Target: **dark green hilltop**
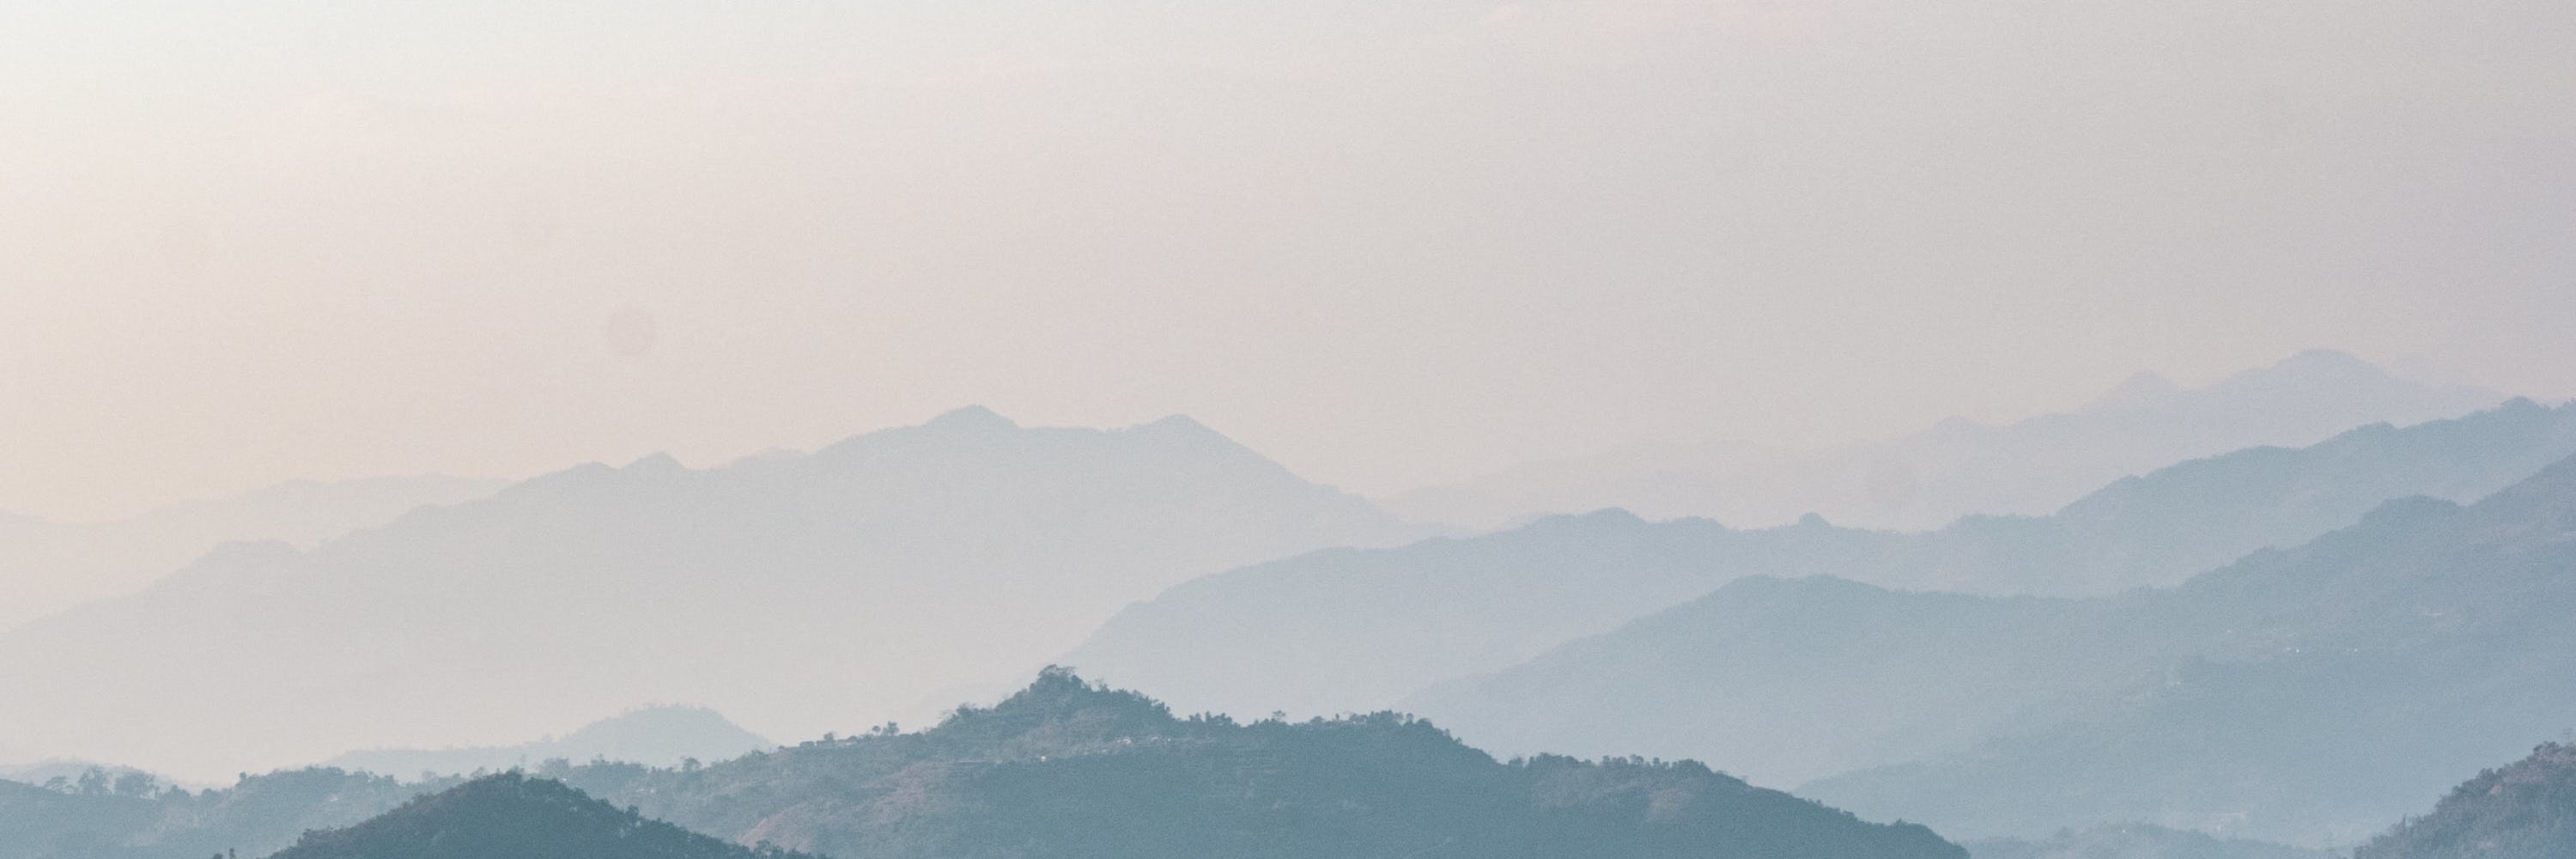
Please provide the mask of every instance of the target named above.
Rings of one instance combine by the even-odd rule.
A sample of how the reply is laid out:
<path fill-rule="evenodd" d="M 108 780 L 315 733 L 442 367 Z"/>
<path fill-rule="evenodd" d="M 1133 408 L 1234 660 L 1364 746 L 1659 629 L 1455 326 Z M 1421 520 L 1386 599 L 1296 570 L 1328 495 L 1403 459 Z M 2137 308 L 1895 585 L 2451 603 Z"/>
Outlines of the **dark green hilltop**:
<path fill-rule="evenodd" d="M 559 782 L 511 772 L 477 779 L 446 791 L 415 799 L 389 813 L 349 828 L 308 833 L 295 845 L 271 859 L 812 859 L 800 854 L 768 848 L 746 848 L 618 809 Z"/>

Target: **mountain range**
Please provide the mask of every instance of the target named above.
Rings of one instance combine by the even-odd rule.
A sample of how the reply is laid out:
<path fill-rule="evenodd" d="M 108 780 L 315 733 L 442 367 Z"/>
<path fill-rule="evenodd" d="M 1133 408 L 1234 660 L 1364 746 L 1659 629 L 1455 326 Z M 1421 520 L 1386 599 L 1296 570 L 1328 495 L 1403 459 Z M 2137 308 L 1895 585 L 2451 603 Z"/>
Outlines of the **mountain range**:
<path fill-rule="evenodd" d="M 1540 513 L 1573 513 L 1617 506 L 1649 518 L 1706 517 L 1741 526 L 1782 525 L 1810 512 L 1855 527 L 1917 531 L 1939 528 L 1969 514 L 2041 515 L 2113 480 L 2182 461 L 2258 446 L 2304 447 L 2355 426 L 2381 422 L 2404 425 L 2461 415 L 2505 400 L 2493 390 L 2406 380 L 2343 352 L 2313 350 L 2200 387 L 2185 388 L 2152 373 L 2140 373 L 2083 407 L 1995 427 L 1955 418 L 1900 440 L 1808 450 L 1728 443 L 1642 444 L 1598 456 L 1531 464 L 1458 484 L 1426 488 L 1385 498 L 1387 508 L 1414 520 L 1490 529 Z"/>
<path fill-rule="evenodd" d="M 1754 578 L 1498 673 L 1447 684 L 1407 701 L 1478 743 L 1507 751 L 1538 743 L 1582 753 L 1596 744 L 1719 760 L 1780 782 L 1852 770 L 1805 783 L 1799 792 L 1868 815 L 1901 814 L 1963 839 L 2038 833 L 2069 826 L 2138 821 L 2300 844 L 2350 843 L 2432 798 L 2458 773 L 2567 728 L 2576 701 L 2576 562 L 2576 457 L 2468 506 L 2422 497 L 2392 501 L 2354 525 L 2290 549 L 2260 551 L 2177 586 L 2088 599 L 2001 598 L 1893 591 L 1831 578 Z"/>
<path fill-rule="evenodd" d="M 1324 546 L 1389 544 L 1420 534 L 1357 497 L 1308 482 L 1200 424 L 1177 417 L 1123 430 L 1025 428 L 977 407 L 911 427 L 868 433 L 805 455 L 762 457 L 702 470 L 656 456 L 619 468 L 593 464 L 522 482 L 480 501 L 417 509 L 388 524 L 301 549 L 279 543 L 230 545 L 139 593 L 37 621 L 0 636 L 0 720 L 11 743 L 51 754 L 131 762 L 184 776 L 228 775 L 243 766 L 315 761 L 352 748 L 476 746 L 522 738 L 650 701 L 705 701 L 765 733 L 803 735 L 893 719 L 923 719 L 1047 662 L 1125 604 L 1200 574 Z"/>
<path fill-rule="evenodd" d="M 292 481 L 231 498 L 177 505 L 123 520 L 85 524 L 63 524 L 0 513 L 0 631 L 84 602 L 132 592 L 189 564 L 224 542 L 275 540 L 306 547 L 349 532 L 381 525 L 416 507 L 459 503 L 489 496 L 505 485 L 505 481 L 430 475 L 333 481 Z"/>
<path fill-rule="evenodd" d="M 1375 550 L 1326 550 L 1204 577 L 1123 610 L 1062 661 L 1119 681 L 1160 689 L 1181 705 L 1240 714 L 1341 712 L 1408 704 L 1441 719 L 1455 702 L 1443 695 L 1406 698 L 1432 685 L 1519 665 L 1554 647 L 1698 598 L 1744 575 L 1795 578 L 1824 574 L 1890 587 L 1986 594 L 2108 595 L 2139 587 L 2173 584 L 2257 550 L 2291 546 L 2353 523 L 2383 501 L 2417 494 L 2473 501 L 2576 452 L 2576 403 L 2552 408 L 2519 399 L 2480 413 L 2407 427 L 2365 426 L 2302 449 L 2254 448 L 2118 480 L 2047 517 L 1972 516 L 1929 534 L 1909 535 L 1840 528 L 1815 517 L 1779 529 L 1737 530 L 1694 518 L 1653 524 L 1619 510 L 1545 519 L 1506 532 Z M 1627 700 L 1638 713 L 1628 733 L 1590 736 L 1540 730 L 1552 747 L 1518 731 L 1480 736 L 1506 748 L 1665 749 L 1683 737 L 1654 735 L 1661 713 L 1629 699 L 1568 697 L 1570 708 L 1590 709 L 1600 700 Z M 1824 776 L 1837 761 L 1801 758 L 1794 747 L 1762 749 L 1763 762 L 1719 756 L 1766 778 Z M 1492 723 L 1471 717 L 1471 733 Z"/>

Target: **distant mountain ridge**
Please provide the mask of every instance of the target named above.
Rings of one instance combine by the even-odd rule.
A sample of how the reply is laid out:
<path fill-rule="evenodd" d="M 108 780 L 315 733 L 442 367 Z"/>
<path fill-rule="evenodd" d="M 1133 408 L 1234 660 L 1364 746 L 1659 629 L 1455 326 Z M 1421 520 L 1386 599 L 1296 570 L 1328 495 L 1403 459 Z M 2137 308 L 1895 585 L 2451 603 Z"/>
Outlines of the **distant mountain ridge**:
<path fill-rule="evenodd" d="M 1513 669 L 1447 686 L 1406 702 L 1479 743 L 1508 751 L 1532 742 L 1582 753 L 1598 744 L 1737 762 L 1749 772 L 1792 778 L 1839 766 L 1858 770 L 1805 783 L 1799 792 L 1866 815 L 1902 815 L 1967 839 L 2134 820 L 2303 845 L 2353 841 L 2424 802 L 2459 772 L 2566 728 L 2576 694 L 2576 528 L 2576 456 L 2467 506 L 2421 497 L 2389 502 L 2357 524 L 2290 549 L 2261 551 L 2176 587 L 2087 599 L 2014 599 L 1890 591 L 1837 579 L 1748 579 L 1606 635 L 1576 641 Z M 1599 716 L 1599 701 L 1626 701 L 1618 720 Z"/>
<path fill-rule="evenodd" d="M 868 433 L 803 456 L 756 458 L 702 470 L 653 456 L 622 467 L 591 464 L 518 483 L 482 501 L 416 510 L 391 523 L 301 551 L 281 545 L 232 546 L 147 589 L 0 635 L 0 720 L 22 746 L 203 776 L 322 758 L 354 748 L 511 742 L 646 700 L 704 702 L 765 733 L 811 734 L 894 719 L 923 719 L 963 696 L 957 684 L 999 683 L 1062 652 L 1121 605 L 1198 574 L 1329 545 L 1388 545 L 1421 533 L 1357 497 L 1307 481 L 1185 417 L 1119 430 L 1023 428 L 984 409 L 963 409 L 917 426 Z M 238 702 L 206 710 L 168 708 L 171 700 Z M 81 714 L 128 713 L 113 724 Z"/>
<path fill-rule="evenodd" d="M 1435 699 L 1405 697 L 1443 681 L 1510 668 L 1559 645 L 1700 597 L 1739 577 L 1832 575 L 1888 587 L 1988 594 L 2106 595 L 2141 586 L 2170 585 L 2263 548 L 2291 546 L 2353 523 L 2385 500 L 2421 493 L 2474 501 L 2576 452 L 2576 403 L 2549 408 L 2518 400 L 2469 416 L 2406 427 L 2366 426 L 2303 449 L 2257 448 L 2181 464 L 2115 482 L 2047 517 L 1969 517 L 1939 532 L 1907 535 L 1839 528 L 1814 517 L 1787 527 L 1745 531 L 1698 519 L 1651 523 L 1621 511 L 1550 518 L 1513 530 L 1466 539 L 1436 539 L 1392 549 L 1324 551 L 1200 578 L 1122 611 L 1062 660 L 1118 681 L 1160 689 L 1184 706 L 1238 713 L 1325 713 L 1409 704 L 1439 718 L 1449 711 Z M 1503 748 L 1664 749 L 1666 738 L 1632 734 L 1598 746 L 1569 733 L 1500 734 Z"/>
<path fill-rule="evenodd" d="M 230 498 L 176 505 L 124 520 L 93 524 L 59 524 L 0 512 L 0 632 L 86 601 L 129 593 L 200 558 L 223 542 L 272 540 L 307 546 L 356 530 L 381 525 L 418 506 L 459 503 L 489 496 L 507 483 L 499 480 L 430 475 L 331 481 L 291 481 Z"/>
<path fill-rule="evenodd" d="M 1939 528 L 1971 514 L 2040 516 L 2108 482 L 2178 462 L 2258 446 L 2304 447 L 2355 426 L 2376 423 L 2407 425 L 2465 414 L 2506 400 L 2505 394 L 2467 386 L 2429 384 L 2400 379 L 2350 354 L 2313 350 L 2197 388 L 2184 389 L 2151 373 L 2140 373 L 2083 407 L 1996 427 L 1954 418 L 1901 440 L 1810 451 L 1727 444 L 1642 445 L 1597 457 L 1534 464 L 1456 485 L 1428 488 L 1384 499 L 1388 508 L 1411 519 L 1491 528 L 1539 514 L 1623 507 L 1653 520 L 1699 515 L 1743 527 L 1787 523 L 1810 511 L 1855 527 L 1917 531 Z"/>
<path fill-rule="evenodd" d="M 459 775 L 536 766 L 548 760 L 587 761 L 601 759 L 664 767 L 679 767 L 684 760 L 719 761 L 772 747 L 771 742 L 732 723 L 710 708 L 684 706 L 644 707 L 590 724 L 565 735 L 512 746 L 446 749 L 387 749 L 350 752 L 324 762 L 321 766 L 409 778 L 420 774 Z"/>

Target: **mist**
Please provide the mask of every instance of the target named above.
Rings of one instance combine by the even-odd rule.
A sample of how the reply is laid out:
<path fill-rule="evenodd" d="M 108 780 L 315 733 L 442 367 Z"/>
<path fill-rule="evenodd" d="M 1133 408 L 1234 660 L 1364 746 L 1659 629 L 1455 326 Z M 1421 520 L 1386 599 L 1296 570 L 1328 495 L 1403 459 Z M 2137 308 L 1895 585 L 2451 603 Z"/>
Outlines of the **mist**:
<path fill-rule="evenodd" d="M 15 4 L 0 21 L 0 111 L 0 287 L 9 297 L 0 396 L 46 407 L 11 410 L 0 509 L 81 522 L 303 478 L 432 472 L 508 478 L 665 451 L 702 466 L 775 447 L 804 449 L 978 401 L 1034 423 L 1117 427 L 1185 411 L 1331 485 L 1381 495 L 1646 439 L 1808 443 L 1890 438 L 1953 415 L 2003 423 L 2084 398 L 2145 367 L 2193 385 L 2312 346 L 2344 347 L 2403 373 L 2552 397 L 2576 394 L 2561 365 L 2519 359 L 2576 333 L 2570 290 L 2571 13 L 2560 4 L 1762 4 L 835 5 L 788 8 L 666 2 L 334 11 L 303 4 Z"/>

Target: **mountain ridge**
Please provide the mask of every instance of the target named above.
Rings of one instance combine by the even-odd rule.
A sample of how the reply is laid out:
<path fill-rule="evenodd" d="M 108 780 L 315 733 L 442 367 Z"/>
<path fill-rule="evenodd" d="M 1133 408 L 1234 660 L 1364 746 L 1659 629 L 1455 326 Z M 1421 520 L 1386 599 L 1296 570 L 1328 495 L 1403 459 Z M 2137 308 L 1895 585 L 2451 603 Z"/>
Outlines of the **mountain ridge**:
<path fill-rule="evenodd" d="M 2133 377 L 2084 405 L 1996 426 L 1953 417 L 1904 438 L 1803 451 L 1750 445 L 1637 445 L 1600 456 L 1530 464 L 1457 484 L 1429 487 L 1383 499 L 1387 507 L 1408 518 L 1482 528 L 1535 514 L 1621 507 L 1658 519 L 1700 515 L 1742 526 L 1778 525 L 1810 511 L 1855 527 L 1909 531 L 1937 530 L 1967 515 L 2042 515 L 2111 480 L 2179 462 L 2257 446 L 2306 446 L 2354 426 L 2377 422 L 2412 424 L 2465 414 L 2507 400 L 2505 394 L 2472 387 L 2410 382 L 2339 350 L 2313 349 L 2194 388 L 2172 388 L 2151 373 Z"/>
<path fill-rule="evenodd" d="M 765 733 L 817 733 L 845 719 L 923 718 L 936 711 L 922 699 L 953 684 L 1014 675 L 1070 646 L 1120 605 L 1190 576 L 1327 545 L 1376 545 L 1420 533 L 1352 495 L 1310 483 L 1217 434 L 1174 423 L 1118 430 L 1010 428 L 968 412 L 942 424 L 865 433 L 805 456 L 755 459 L 699 470 L 652 456 L 620 468 L 592 463 L 529 479 L 474 503 L 418 509 L 386 525 L 303 549 L 232 548 L 141 593 L 0 634 L 0 682 L 31 693 L 0 701 L 0 720 L 18 729 L 12 741 L 49 752 L 142 763 L 188 776 L 315 760 L 353 748 L 462 746 L 514 741 L 646 699 L 709 702 Z M 180 694 L 236 699 L 249 689 L 262 712 L 156 716 L 149 702 Z M 67 717 L 63 706 L 35 706 L 35 697 L 137 714 L 121 727 Z M 219 734 L 244 757 L 215 761 L 191 736 Z M 804 696 L 805 677 L 872 677 Z M 133 665 L 106 678 L 82 675 L 74 664 Z"/>

